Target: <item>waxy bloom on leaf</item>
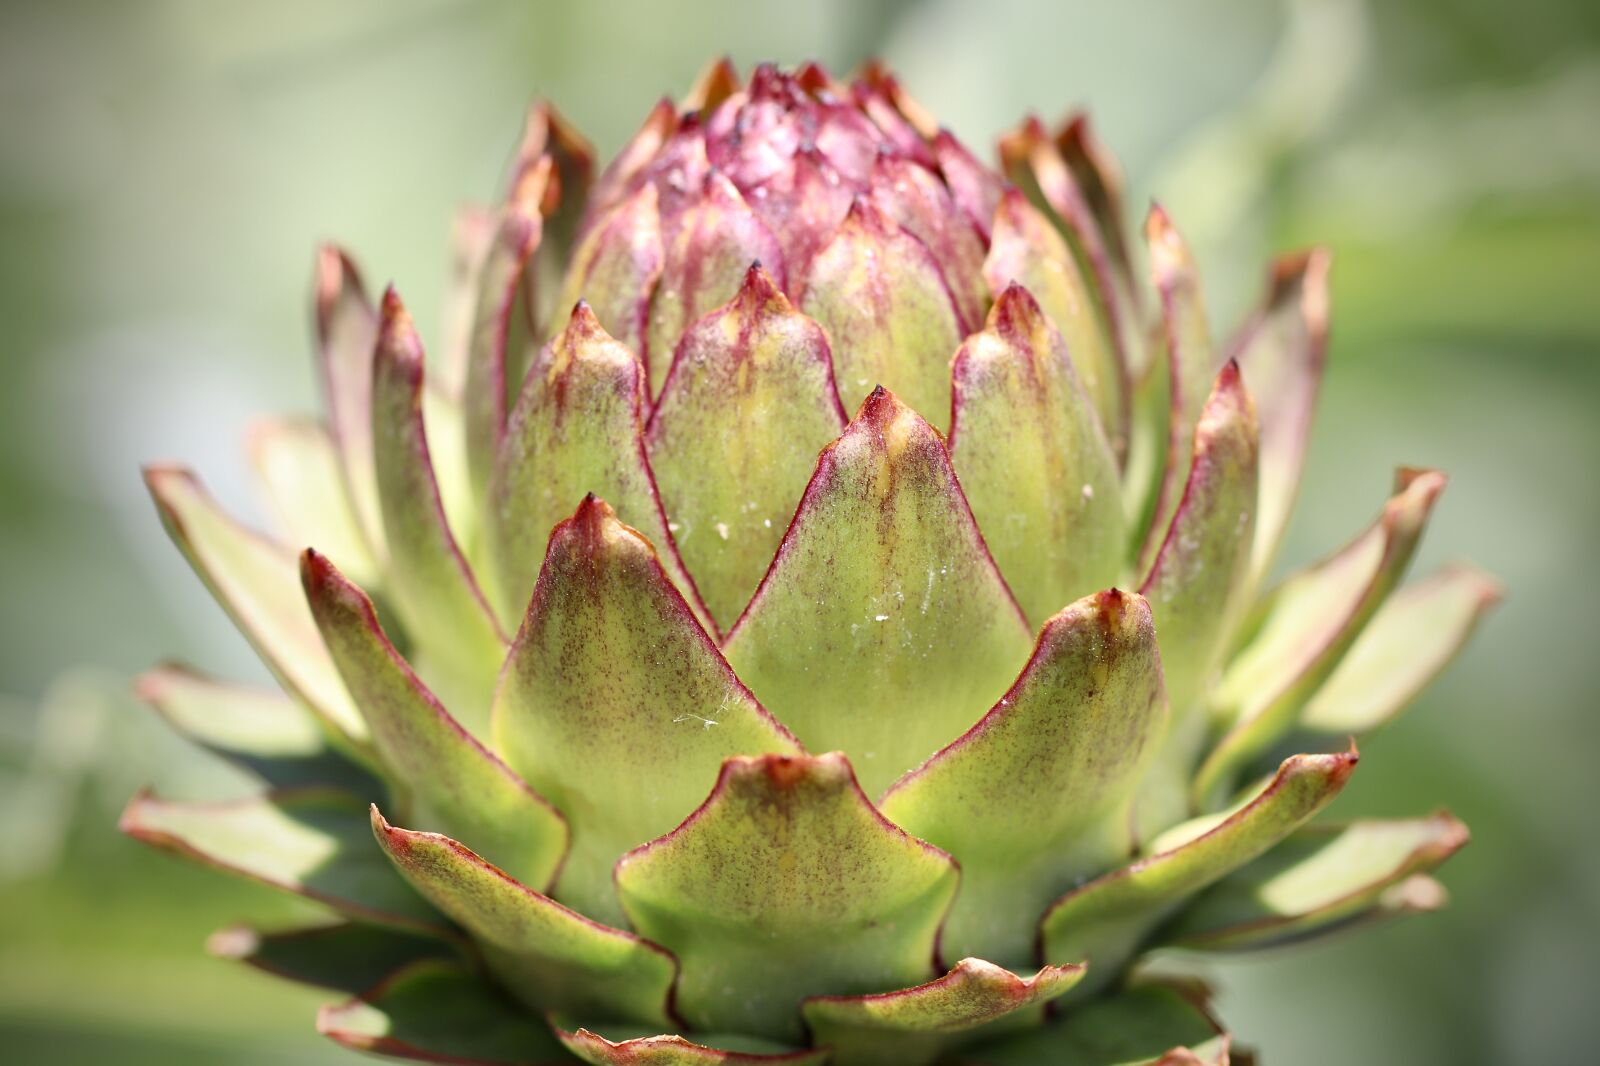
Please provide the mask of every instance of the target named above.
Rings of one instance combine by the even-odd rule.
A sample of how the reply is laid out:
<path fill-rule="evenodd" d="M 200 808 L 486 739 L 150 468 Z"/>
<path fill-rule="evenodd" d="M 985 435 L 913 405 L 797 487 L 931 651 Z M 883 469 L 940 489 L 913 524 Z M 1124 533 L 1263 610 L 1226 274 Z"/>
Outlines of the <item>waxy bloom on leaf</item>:
<path fill-rule="evenodd" d="M 1140 248 L 1128 230 L 1118 170 L 1082 116 L 1052 130 L 1032 119 L 1007 136 L 991 170 L 874 64 L 846 84 L 816 66 L 740 74 L 718 62 L 678 105 L 663 100 L 608 167 L 553 108 L 535 106 L 499 203 L 461 216 L 450 327 L 430 359 L 397 292 L 372 293 L 342 250 L 317 256 L 314 315 L 328 417 L 264 423 L 251 448 L 283 528 L 272 540 L 233 522 L 184 469 L 151 466 L 146 481 L 173 539 L 281 684 L 281 694 L 249 690 L 174 665 L 146 674 L 139 690 L 178 730 L 260 778 L 260 794 L 212 806 L 137 796 L 122 823 L 138 839 L 324 905 L 328 918 L 306 928 L 223 930 L 212 947 L 278 975 L 344 993 L 318 1020 L 336 1042 L 397 1059 L 467 1063 L 821 1064 L 1226 1063 L 1231 1043 L 1193 993 L 1134 971 L 1154 948 L 1243 952 L 1441 903 L 1431 872 L 1467 839 L 1448 814 L 1339 824 L 1315 820 L 1357 769 L 1356 740 L 1394 716 L 1457 652 L 1498 591 L 1465 566 L 1403 583 L 1444 476 L 1405 468 L 1372 524 L 1332 532 L 1323 562 L 1268 581 L 1300 478 L 1326 343 L 1328 255 L 1319 249 L 1275 262 L 1262 304 L 1228 341 L 1214 334 L 1194 262 L 1176 224 L 1154 206 Z"/>

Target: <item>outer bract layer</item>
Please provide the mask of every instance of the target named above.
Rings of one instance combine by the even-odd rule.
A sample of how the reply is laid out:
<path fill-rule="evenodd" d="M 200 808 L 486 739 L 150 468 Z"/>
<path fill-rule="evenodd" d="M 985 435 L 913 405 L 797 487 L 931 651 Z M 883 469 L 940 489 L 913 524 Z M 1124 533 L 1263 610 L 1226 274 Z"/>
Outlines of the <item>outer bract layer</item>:
<path fill-rule="evenodd" d="M 719 61 L 678 104 L 663 100 L 608 167 L 549 105 L 534 107 L 499 202 L 461 216 L 450 330 L 432 360 L 392 288 L 377 306 L 344 252 L 318 254 L 315 311 L 327 420 L 271 422 L 252 433 L 252 453 L 284 532 L 272 539 L 236 524 L 183 469 L 152 466 L 146 480 L 172 538 L 283 687 L 277 696 L 163 666 L 138 688 L 177 729 L 262 779 L 261 796 L 209 807 L 137 797 L 122 823 L 138 839 L 327 906 L 338 920 L 298 930 L 224 930 L 216 951 L 354 997 L 322 1011 L 320 1029 L 342 1045 L 399 1059 L 467 1063 L 1226 1063 L 1231 1044 L 1192 994 L 1127 978 L 1148 948 L 1245 951 L 1443 902 L 1430 872 L 1467 839 L 1450 816 L 1308 825 L 1351 779 L 1357 736 L 1388 722 L 1458 651 L 1498 590 L 1465 566 L 1401 587 L 1443 475 L 1406 469 L 1378 520 L 1315 566 L 1266 583 L 1299 481 L 1326 344 L 1328 255 L 1312 250 L 1274 263 L 1264 302 L 1228 343 L 1213 336 L 1194 260 L 1174 222 L 1154 207 L 1143 256 L 1130 237 L 1117 168 L 1081 115 L 1052 130 L 1032 118 L 1003 139 L 997 169 L 981 162 L 875 63 L 844 83 L 817 66 L 741 74 Z"/>

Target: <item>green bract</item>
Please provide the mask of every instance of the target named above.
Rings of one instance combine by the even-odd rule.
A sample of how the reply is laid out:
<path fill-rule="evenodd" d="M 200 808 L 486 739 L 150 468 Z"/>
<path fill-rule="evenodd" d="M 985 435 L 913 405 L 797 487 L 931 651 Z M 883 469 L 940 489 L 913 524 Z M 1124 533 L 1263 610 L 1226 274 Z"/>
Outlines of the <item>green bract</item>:
<path fill-rule="evenodd" d="M 1214 343 L 1192 258 L 1159 206 L 1146 225 L 1148 272 L 1134 265 L 1116 169 L 1081 117 L 1052 132 L 1032 120 L 1002 141 L 1000 171 L 983 166 L 876 66 L 843 85 L 816 66 L 741 79 L 720 62 L 679 107 L 665 102 L 598 177 L 586 144 L 548 107 L 535 107 L 501 204 L 462 216 L 453 327 L 433 368 L 395 291 L 374 303 L 343 252 L 319 256 L 315 308 L 329 419 L 269 423 L 252 436 L 254 458 L 286 532 L 272 541 L 231 522 L 186 471 L 152 467 L 147 482 L 173 538 L 282 685 L 283 695 L 248 691 L 171 666 L 146 675 L 140 690 L 178 729 L 261 778 L 261 795 L 212 807 L 136 798 L 123 827 L 143 840 L 328 906 L 330 922 L 303 930 L 224 930 L 213 947 L 276 974 L 352 994 L 319 1020 L 335 1041 L 398 1058 L 469 1063 L 1225 1063 L 1230 1043 L 1185 990 L 1129 975 L 1151 948 L 1243 951 L 1441 902 L 1431 871 L 1467 839 L 1450 817 L 1308 825 L 1353 774 L 1356 737 L 1387 722 L 1458 650 L 1497 591 L 1488 578 L 1460 566 L 1399 589 L 1443 476 L 1406 469 L 1376 521 L 1316 565 L 1266 586 L 1301 470 L 1325 349 L 1328 259 L 1318 250 L 1275 263 L 1265 302 L 1226 346 Z"/>

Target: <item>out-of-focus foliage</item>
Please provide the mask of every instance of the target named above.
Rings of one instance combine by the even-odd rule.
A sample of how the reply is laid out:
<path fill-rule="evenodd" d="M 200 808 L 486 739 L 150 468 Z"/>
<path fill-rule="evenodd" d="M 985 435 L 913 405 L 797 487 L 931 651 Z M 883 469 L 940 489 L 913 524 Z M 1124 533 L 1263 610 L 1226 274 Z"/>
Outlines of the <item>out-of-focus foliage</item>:
<path fill-rule="evenodd" d="M 1585 559 L 1600 530 L 1589 458 L 1600 453 L 1600 320 L 1593 292 L 1600 265 L 1600 9 L 1578 0 L 1509 5 L 1457 0 L 1049 4 L 1024 0 L 790 4 L 210 3 L 8 3 L 0 17 L 0 305 L 8 381 L 0 396 L 0 626 L 0 854 L 0 1044 L 12 1062 L 249 1063 L 348 1061 L 309 1031 L 310 998 L 199 953 L 202 936 L 232 918 L 288 905 L 151 855 L 113 834 L 114 811 L 138 779 L 193 797 L 217 787 L 124 693 L 126 676 L 170 649 L 246 676 L 260 669 L 165 544 L 135 475 L 139 459 L 192 456 L 224 501 L 249 511 L 236 428 L 256 412 L 312 405 L 303 295 L 314 239 L 336 235 L 412 293 L 441 292 L 449 209 L 462 194 L 489 193 L 526 99 L 548 94 L 607 151 L 630 131 L 640 100 L 687 82 L 708 52 L 727 50 L 742 64 L 819 56 L 838 69 L 881 51 L 940 116 L 978 144 L 1027 106 L 1089 105 L 1140 194 L 1158 195 L 1192 239 L 1224 322 L 1260 284 L 1246 268 L 1272 250 L 1320 240 L 1335 250 L 1333 345 L 1305 494 L 1284 562 L 1302 562 L 1333 547 L 1400 457 L 1454 473 L 1428 556 L 1470 556 L 1504 579 L 1510 595 L 1474 647 L 1410 715 L 1364 748 L 1363 788 L 1334 807 L 1338 817 L 1411 810 L 1440 796 L 1474 829 L 1475 843 L 1452 863 L 1453 908 L 1303 956 L 1219 967 L 1226 1018 L 1276 1062 L 1570 1063 L 1589 1045 L 1590 945 L 1600 939 L 1600 850 L 1593 848 L 1594 614 L 1600 579 Z M 426 333 L 439 315 L 416 308 Z"/>

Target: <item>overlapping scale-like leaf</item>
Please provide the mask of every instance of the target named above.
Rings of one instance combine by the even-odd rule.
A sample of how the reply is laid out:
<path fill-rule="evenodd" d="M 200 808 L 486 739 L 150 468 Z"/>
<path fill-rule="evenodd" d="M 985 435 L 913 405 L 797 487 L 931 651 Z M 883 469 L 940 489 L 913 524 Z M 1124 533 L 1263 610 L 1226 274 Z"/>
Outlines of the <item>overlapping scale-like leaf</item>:
<path fill-rule="evenodd" d="M 771 560 L 822 447 L 837 436 L 847 422 L 835 389 L 829 346 L 821 328 L 791 306 L 764 268 L 752 266 L 738 295 L 729 304 L 694 324 L 679 344 L 674 363 L 652 415 L 646 439 L 663 504 L 672 521 L 674 539 L 715 621 L 730 626 L 751 596 Z"/>
<path fill-rule="evenodd" d="M 1388 911 L 1426 909 L 1443 901 L 1435 883 L 1423 876 L 1468 843 L 1467 827 L 1446 813 L 1404 820 L 1364 820 L 1341 826 L 1305 826 L 1265 854 L 1205 891 L 1159 934 L 1162 943 L 1186 948 L 1229 951 L 1248 950 L 1303 940 Z"/>
<path fill-rule="evenodd" d="M 933 139 L 932 146 L 938 164 L 953 201 L 986 244 L 990 239 L 992 226 L 1005 185 L 1000 176 L 974 157 L 968 149 L 946 130 L 940 130 Z"/>
<path fill-rule="evenodd" d="M 643 353 L 651 298 L 662 272 L 665 255 L 659 212 L 659 195 L 654 184 L 645 184 L 587 234 L 577 250 L 554 308 L 558 316 L 581 300 L 587 302 L 604 328 L 634 352 Z M 553 317 L 548 332 L 553 335 L 565 324 L 559 317 Z"/>
<path fill-rule="evenodd" d="M 475 498 L 483 500 L 506 431 L 507 415 L 522 378 L 518 371 L 534 333 L 534 272 L 530 266 L 543 236 L 543 214 L 553 164 L 547 158 L 526 167 L 495 216 L 494 233 L 478 274 L 478 291 L 468 343 L 463 387 L 465 443 L 468 468 Z"/>
<path fill-rule="evenodd" d="M 334 744 L 362 759 L 365 753 L 365 726 L 321 640 L 297 584 L 295 554 L 263 538 L 229 518 L 187 470 L 169 467 L 149 467 L 144 471 L 146 483 L 168 533 L 204 583 L 282 685 L 321 721 Z"/>
<path fill-rule="evenodd" d="M 982 321 L 990 298 L 983 274 L 985 246 L 959 212 L 946 187 L 925 165 L 898 156 L 883 154 L 875 162 L 869 194 L 876 207 L 924 244 L 939 267 L 951 294 L 963 334 L 977 329 Z"/>
<path fill-rule="evenodd" d="M 1342 754 L 1292 756 L 1260 791 L 1225 818 L 1208 817 L 1176 828 L 1151 844 L 1153 854 L 1069 892 L 1054 903 L 1040 922 L 1040 940 L 1046 960 L 1084 960 L 1090 967 L 1088 979 L 1077 987 L 1085 992 L 1102 988 L 1113 980 L 1151 932 L 1189 897 L 1266 852 L 1313 816 L 1337 795 L 1354 769 L 1358 758 L 1353 750 Z"/>
<path fill-rule="evenodd" d="M 530 105 L 512 174 L 513 182 L 548 155 L 553 168 L 549 180 L 551 194 L 543 208 L 543 233 L 538 250 L 539 277 L 535 286 L 541 295 L 548 294 L 565 265 L 570 261 L 594 173 L 595 153 L 587 139 L 547 100 L 536 100 Z M 542 317 L 549 312 L 542 299 L 538 310 Z"/>
<path fill-rule="evenodd" d="M 337 922 L 265 932 L 242 924 L 218 930 L 207 940 L 207 950 L 216 957 L 240 961 L 264 972 L 293 982 L 357 994 L 368 991 L 401 967 L 426 959 L 459 959 L 459 947 L 433 937 L 414 935 L 396 929 L 351 922 Z"/>
<path fill-rule="evenodd" d="M 495 986 L 460 963 L 432 960 L 406 966 L 352 1000 L 322 1008 L 317 1019 L 318 1031 L 346 1048 L 392 1059 L 471 1066 L 562 1066 L 572 1062 L 546 1025 L 507 999 Z"/>
<path fill-rule="evenodd" d="M 136 693 L 181 734 L 256 776 L 273 788 L 328 786 L 344 789 L 360 796 L 375 796 L 382 787 L 366 770 L 330 746 L 324 728 L 301 705 L 280 693 L 217 681 L 180 666 L 163 666 L 142 674 L 135 683 Z"/>
<path fill-rule="evenodd" d="M 972 510 L 1000 569 L 1030 619 L 1045 619 L 1079 596 L 1114 583 L 1123 565 L 1125 533 L 1116 462 L 1092 405 L 1079 384 L 1060 333 L 1026 290 L 1014 284 L 998 297 L 984 330 L 966 339 L 952 364 L 953 398 L 949 451 Z"/>
<path fill-rule="evenodd" d="M 1160 206 L 1153 204 L 1146 223 L 1146 236 L 1154 284 L 1159 298 L 1163 320 L 1162 341 L 1165 352 L 1168 410 L 1165 452 L 1143 559 L 1146 563 L 1164 542 L 1173 516 L 1180 505 L 1195 457 L 1195 430 L 1202 417 L 1216 369 L 1216 357 L 1197 268 L 1186 242 Z"/>
<path fill-rule="evenodd" d="M 677 967 L 668 952 L 630 933 L 602 925 L 525 886 L 457 842 L 439 834 L 411 831 L 390 825 L 374 805 L 370 823 L 383 852 L 408 883 L 470 934 L 487 964 L 510 994 L 534 1010 L 562 1009 L 656 1025 L 669 1025 L 668 997 Z"/>
<path fill-rule="evenodd" d="M 947 855 L 909 836 L 883 819 L 858 787 L 847 760 L 838 753 L 815 757 L 768 756 L 728 760 L 708 801 L 672 833 L 629 854 L 617 865 L 616 884 L 624 906 L 636 929 L 675 952 L 683 967 L 674 999 L 676 1010 L 691 1026 L 708 1031 L 734 1031 L 793 1041 L 802 1038 L 800 1000 L 813 994 L 850 995 L 890 990 L 930 978 L 936 932 L 958 884 L 957 868 Z"/>
<path fill-rule="evenodd" d="M 1120 862 L 1131 852 L 1130 808 L 1139 779 L 1165 724 L 1166 712 L 1156 640 L 1149 607 L 1142 597 L 1113 589 L 1075 602 L 1044 624 L 1033 657 L 1014 686 L 972 730 L 891 788 L 880 803 L 886 816 L 908 831 L 951 853 L 963 867 L 963 887 L 940 938 L 946 957 L 980 952 L 1013 964 L 1031 957 L 1039 912 L 1069 887 Z"/>
<path fill-rule="evenodd" d="M 134 798 L 124 812 L 119 827 L 128 835 L 166 851 L 319 903 L 358 921 L 415 929 L 447 937 L 452 935 L 442 916 L 396 875 L 371 844 L 365 803 L 347 794 L 323 790 L 302 790 L 209 804 L 190 804 L 162 800 L 144 792 Z"/>
<path fill-rule="evenodd" d="M 677 131 L 678 110 L 670 99 L 662 98 L 651 110 L 637 131 L 604 168 L 592 187 L 579 232 L 587 232 L 619 202 L 637 189 L 637 179 L 646 166 L 650 164 L 666 141 Z"/>
<path fill-rule="evenodd" d="M 693 585 L 677 557 L 646 457 L 643 435 L 644 371 L 636 357 L 604 331 L 586 303 L 577 305 L 564 331 L 542 349 L 528 373 L 491 480 L 486 528 L 490 595 L 500 619 L 509 631 L 521 621 L 552 531 L 588 493 L 608 500 L 623 521 L 642 532 L 660 551 L 662 564 L 705 622 Z"/>
<path fill-rule="evenodd" d="M 606 504 L 592 497 L 555 530 L 528 612 L 507 662 L 496 701 L 494 731 L 497 747 L 512 767 L 568 816 L 574 838 L 554 893 L 583 912 L 610 921 L 622 920 L 610 881 L 613 864 L 625 851 L 669 831 L 703 800 L 727 755 L 799 751 L 794 739 L 765 712 L 735 676 L 668 579 L 648 540 L 622 523 Z"/>
<path fill-rule="evenodd" d="M 314 282 L 314 318 L 319 362 L 333 439 L 337 445 L 350 500 L 368 542 L 381 558 L 382 528 L 372 454 L 371 366 L 378 325 L 377 315 L 353 262 L 342 250 L 326 244 L 318 251 Z"/>
<path fill-rule="evenodd" d="M 808 998 L 802 1010 L 815 1043 L 832 1049 L 832 1066 L 875 1066 L 890 1062 L 905 1066 L 922 1066 L 935 1060 L 952 1047 L 991 1035 L 1004 1027 L 1019 1027 L 1042 1016 L 1044 1004 L 1066 992 L 1084 974 L 1081 965 L 1048 966 L 1025 978 L 981 959 L 964 958 L 944 977 L 909 989 L 863 996 L 824 996 Z"/>
<path fill-rule="evenodd" d="M 1079 113 L 1072 116 L 1058 128 L 1053 139 L 1063 161 L 1070 170 L 1087 203 L 1105 248 L 1114 277 L 1111 288 L 1117 295 L 1118 321 L 1125 339 L 1123 354 L 1129 361 L 1129 371 L 1136 375 L 1143 371 L 1142 311 L 1127 237 L 1123 179 L 1120 166 L 1095 133 L 1087 113 Z"/>
<path fill-rule="evenodd" d="M 942 419 L 949 406 L 949 360 L 963 336 L 962 322 L 937 260 L 925 245 L 872 201 L 858 198 L 833 236 L 816 254 L 803 281 L 800 308 L 828 331 L 838 392 L 848 405 L 877 386 L 889 387 L 926 418 Z"/>
<path fill-rule="evenodd" d="M 943 442 L 931 426 L 884 389 L 870 395 L 843 436 L 825 450 L 770 570 L 723 648 L 730 664 L 768 708 L 812 750 L 843 749 L 849 753 L 867 789 L 877 792 L 967 729 L 1004 691 L 1028 656 L 1030 631 L 991 559 L 963 497 Z"/>
<path fill-rule="evenodd" d="M 1317 249 L 1280 259 L 1273 264 L 1266 298 L 1234 340 L 1231 351 L 1257 403 L 1261 440 L 1261 486 L 1254 546 L 1252 554 L 1253 583 L 1258 584 L 1271 566 L 1295 501 L 1309 438 L 1326 352 L 1328 321 L 1328 275 L 1331 255 L 1324 249 Z"/>
<path fill-rule="evenodd" d="M 522 881 L 542 888 L 549 884 L 566 851 L 569 833 L 562 817 L 450 715 L 394 649 L 380 625 L 370 600 L 326 559 L 309 549 L 302 558 L 302 579 L 313 614 L 332 655 L 369 725 L 373 746 L 408 817 L 415 824 L 470 841 L 477 850 Z M 488 707 L 476 716 L 483 735 L 487 735 Z"/>
<path fill-rule="evenodd" d="M 1401 470 L 1396 491 L 1377 521 L 1334 556 L 1285 580 L 1257 610 L 1244 645 L 1232 659 L 1211 697 L 1214 713 L 1230 727 L 1199 769 L 1193 792 L 1198 803 L 1213 803 L 1224 797 L 1234 775 L 1290 731 L 1300 710 L 1339 664 L 1366 625 L 1400 581 L 1414 553 L 1435 500 L 1445 487 L 1445 476 L 1435 471 Z"/>
<path fill-rule="evenodd" d="M 990 247 L 983 271 L 991 291 L 998 295 L 1015 283 L 1026 287 L 1061 332 L 1083 387 L 1091 399 L 1110 442 L 1119 455 L 1125 448 L 1128 419 L 1127 383 L 1096 306 L 1091 286 L 1079 269 L 1070 247 L 1044 216 L 1014 187 L 1001 196 L 994 218 Z"/>
<path fill-rule="evenodd" d="M 783 284 L 784 261 L 779 243 L 762 220 L 753 212 L 731 180 L 715 170 L 706 175 L 702 194 L 675 220 L 667 238 L 665 264 L 650 308 L 644 356 L 649 367 L 650 396 L 660 393 L 678 341 L 691 323 L 735 296 L 751 263 L 760 262 Z"/>
<path fill-rule="evenodd" d="M 1061 1022 L 962 1054 L 958 1060 L 964 1066 L 1089 1066 L 1228 1066 L 1230 1040 L 1198 1004 L 1172 987 L 1145 984 L 1074 1008 Z"/>
<path fill-rule="evenodd" d="M 1342 661 L 1306 705 L 1297 723 L 1300 731 L 1325 737 L 1365 735 L 1393 718 L 1434 679 L 1464 646 L 1482 617 L 1501 597 L 1500 583 L 1474 567 L 1460 565 L 1448 567 L 1395 593 L 1373 616 Z"/>
<path fill-rule="evenodd" d="M 256 474 L 267 495 L 274 518 L 289 544 L 296 546 L 314 545 L 348 562 L 351 574 L 376 586 L 380 569 L 354 508 L 338 445 L 323 424 L 311 419 L 277 418 L 258 421 L 248 433 L 247 448 Z"/>
<path fill-rule="evenodd" d="M 506 647 L 504 639 L 451 530 L 435 475 L 424 419 L 424 352 L 410 317 L 392 287 L 383 296 L 380 327 L 373 365 L 372 403 L 374 419 L 373 452 L 388 561 L 386 589 L 416 646 L 420 664 L 452 701 L 463 721 L 479 732 L 487 723 L 488 701 Z"/>
<path fill-rule="evenodd" d="M 1257 491 L 1258 447 L 1254 407 L 1234 363 L 1222 370 L 1196 426 L 1189 481 L 1141 591 L 1150 601 L 1160 642 L 1170 713 L 1168 730 L 1140 803 L 1139 824 L 1143 833 L 1167 825 L 1187 810 L 1186 787 L 1209 726 L 1199 699 L 1226 646 L 1248 576 Z"/>
<path fill-rule="evenodd" d="M 1130 362 L 1127 351 L 1144 343 L 1136 321 L 1129 319 L 1132 299 L 1114 265 L 1107 239 L 1077 172 L 1068 166 L 1056 141 L 1051 138 L 1038 118 L 1030 117 L 1016 130 L 1001 139 L 1000 150 L 1003 167 L 1020 188 L 1035 195 L 1035 202 L 1049 209 L 1052 218 L 1094 284 L 1092 288 L 1097 312 L 1103 315 L 1112 350 L 1119 364 L 1125 368 Z"/>

